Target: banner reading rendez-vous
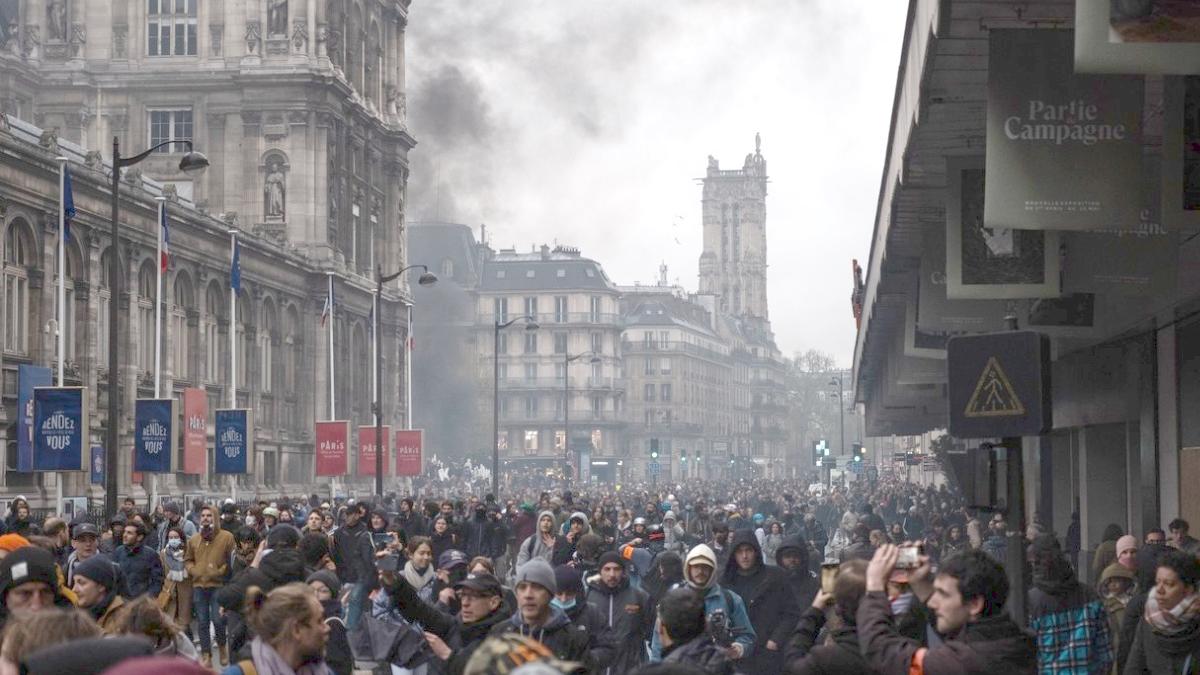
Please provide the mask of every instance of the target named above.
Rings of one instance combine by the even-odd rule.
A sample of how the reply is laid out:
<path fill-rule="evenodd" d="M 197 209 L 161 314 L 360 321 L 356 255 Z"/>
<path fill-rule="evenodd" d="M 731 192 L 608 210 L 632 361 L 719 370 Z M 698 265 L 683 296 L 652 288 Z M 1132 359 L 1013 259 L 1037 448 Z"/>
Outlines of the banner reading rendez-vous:
<path fill-rule="evenodd" d="M 1141 205 L 1143 78 L 1135 76 L 1099 75 L 1074 75 L 1073 32 L 1065 30 L 990 30 L 987 120 L 985 227 L 1048 230 L 1093 230 L 1125 227 L 1139 221 Z"/>

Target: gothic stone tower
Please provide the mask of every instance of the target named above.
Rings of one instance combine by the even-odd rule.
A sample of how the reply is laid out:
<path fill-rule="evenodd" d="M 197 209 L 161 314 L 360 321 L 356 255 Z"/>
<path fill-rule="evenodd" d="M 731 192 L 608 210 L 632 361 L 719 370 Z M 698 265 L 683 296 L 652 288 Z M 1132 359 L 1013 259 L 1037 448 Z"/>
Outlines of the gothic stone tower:
<path fill-rule="evenodd" d="M 761 139 L 756 133 L 754 154 L 747 154 L 742 169 L 722 170 L 717 160 L 709 155 L 706 176 L 703 180 L 702 213 L 704 250 L 699 261 L 700 292 L 717 296 L 724 313 L 746 320 L 769 332 L 766 287 L 766 269 L 767 247 L 765 232 L 765 200 L 768 180 L 765 160 L 761 153 Z"/>

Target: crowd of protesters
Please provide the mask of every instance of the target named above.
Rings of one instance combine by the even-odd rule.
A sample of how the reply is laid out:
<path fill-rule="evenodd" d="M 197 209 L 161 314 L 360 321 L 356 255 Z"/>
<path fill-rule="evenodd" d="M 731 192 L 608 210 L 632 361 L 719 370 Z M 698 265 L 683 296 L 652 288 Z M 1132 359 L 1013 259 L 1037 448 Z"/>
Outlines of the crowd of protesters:
<path fill-rule="evenodd" d="M 0 671 L 7 673 L 225 673 L 229 675 L 340 675 L 368 671 L 415 675 L 588 673 L 593 675 L 697 673 L 1200 673 L 1200 543 L 1181 519 L 1136 538 L 1111 525 L 1090 560 L 1081 559 L 1077 517 L 1061 538 L 1036 522 L 1016 534 L 1000 514 L 979 513 L 963 506 L 950 490 L 885 480 L 830 489 L 795 481 L 743 480 L 650 486 L 547 486 L 526 482 L 497 497 L 465 482 L 420 484 L 412 496 L 371 500 L 273 499 L 250 503 L 168 503 L 148 514 L 131 498 L 104 524 L 53 517 L 34 523 L 27 501 L 14 500 L 0 536 Z M 1015 540 L 1024 546 L 1027 615 L 1017 622 L 1009 614 L 1005 554 Z"/>

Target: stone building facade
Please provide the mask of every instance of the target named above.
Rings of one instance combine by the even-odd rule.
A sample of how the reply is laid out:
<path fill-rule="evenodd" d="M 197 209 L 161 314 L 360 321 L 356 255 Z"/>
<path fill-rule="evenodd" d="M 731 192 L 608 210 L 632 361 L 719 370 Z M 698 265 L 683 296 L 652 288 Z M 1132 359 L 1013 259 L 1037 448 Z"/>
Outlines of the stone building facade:
<path fill-rule="evenodd" d="M 126 157 L 165 140 L 189 139 L 211 159 L 211 169 L 193 181 L 176 173 L 182 144 L 169 145 L 122 175 L 132 191 L 122 210 L 129 238 L 120 254 L 128 277 L 130 324 L 121 348 L 129 350 L 127 377 L 141 378 L 145 363 L 139 340 L 147 255 L 154 255 L 153 193 L 159 188 L 174 199 L 180 226 L 172 232 L 173 267 L 165 290 L 167 338 L 168 392 L 189 385 L 208 388 L 210 402 L 224 404 L 227 362 L 228 228 L 241 231 L 244 285 L 236 319 L 250 358 L 239 359 L 239 398 L 258 408 L 263 469 L 247 482 L 277 487 L 311 485 L 312 422 L 330 417 L 326 339 L 317 324 L 329 277 L 334 274 L 338 304 L 335 320 L 336 417 L 371 425 L 370 330 L 367 324 L 375 269 L 396 270 L 407 261 L 404 217 L 409 151 L 416 143 L 405 126 L 404 53 L 408 0 L 118 0 L 102 3 L 79 0 L 0 0 L 0 111 L 32 123 L 39 138 L 78 149 L 76 191 L 80 241 L 68 254 L 69 273 L 83 283 L 77 297 L 79 336 L 72 342 L 80 377 L 100 384 L 98 355 L 106 351 L 101 265 L 107 256 L 105 164 L 116 136 Z M 26 244 L 30 258 L 5 265 L 28 270 L 30 292 L 50 293 L 53 249 L 46 214 L 56 210 L 57 178 L 45 173 L 47 148 L 27 148 L 19 133 L 8 137 L 31 164 L 9 164 L 0 196 L 9 201 L 7 237 Z M 408 286 L 404 278 L 386 287 L 380 312 L 384 377 L 381 387 L 386 422 L 403 427 L 402 351 Z M 27 336 L 27 345 L 5 350 L 7 420 L 12 422 L 12 366 L 22 361 L 49 363 L 53 356 L 31 314 L 29 326 L 10 329 Z M 102 387 L 92 387 L 100 414 L 104 411 Z M 294 368 L 266 368 L 262 363 L 288 360 Z M 31 298 L 33 312 L 53 297 Z M 33 184 L 23 192 L 8 186 Z"/>

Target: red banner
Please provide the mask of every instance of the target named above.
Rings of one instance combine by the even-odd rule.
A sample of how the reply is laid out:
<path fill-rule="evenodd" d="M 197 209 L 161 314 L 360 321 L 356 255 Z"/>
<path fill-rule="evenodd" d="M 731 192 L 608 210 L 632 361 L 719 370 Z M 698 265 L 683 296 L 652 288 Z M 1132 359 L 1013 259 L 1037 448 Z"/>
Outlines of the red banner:
<path fill-rule="evenodd" d="M 357 476 L 376 476 L 376 461 L 375 447 L 376 437 L 376 426 L 364 426 L 359 428 L 359 439 Z M 383 453 L 384 452 L 382 465 L 387 476 L 389 439 L 391 432 L 390 426 L 382 426 Z"/>
<path fill-rule="evenodd" d="M 395 476 L 419 476 L 422 471 L 423 430 L 400 430 L 396 431 L 395 454 Z"/>
<path fill-rule="evenodd" d="M 345 476 L 348 472 L 349 421 L 316 422 L 315 471 L 315 476 Z"/>
<path fill-rule="evenodd" d="M 201 475 L 205 474 L 207 467 L 207 398 L 205 390 L 197 388 L 188 388 L 183 391 L 183 426 L 184 430 L 182 472 L 186 474 Z"/>

